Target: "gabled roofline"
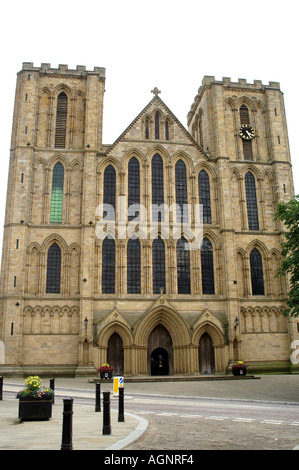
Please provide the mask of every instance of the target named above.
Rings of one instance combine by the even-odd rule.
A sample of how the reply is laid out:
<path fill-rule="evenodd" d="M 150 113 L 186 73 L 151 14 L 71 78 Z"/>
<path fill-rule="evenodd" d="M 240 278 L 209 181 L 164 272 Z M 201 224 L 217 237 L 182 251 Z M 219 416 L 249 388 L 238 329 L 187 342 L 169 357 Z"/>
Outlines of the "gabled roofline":
<path fill-rule="evenodd" d="M 185 127 L 181 123 L 178 119 L 159 96 L 155 95 L 145 107 L 127 127 L 114 142 L 114 143 L 110 145 L 108 149 L 101 155 L 105 156 L 109 155 L 109 154 L 117 144 L 119 142 L 120 142 L 125 135 L 146 112 L 152 104 L 156 102 L 162 105 L 166 109 L 168 113 L 176 122 L 181 129 L 185 134 L 191 141 L 193 145 L 197 147 L 197 148 L 209 161 L 211 160 L 210 155 L 206 153 L 201 145 L 199 145 L 193 137 Z"/>

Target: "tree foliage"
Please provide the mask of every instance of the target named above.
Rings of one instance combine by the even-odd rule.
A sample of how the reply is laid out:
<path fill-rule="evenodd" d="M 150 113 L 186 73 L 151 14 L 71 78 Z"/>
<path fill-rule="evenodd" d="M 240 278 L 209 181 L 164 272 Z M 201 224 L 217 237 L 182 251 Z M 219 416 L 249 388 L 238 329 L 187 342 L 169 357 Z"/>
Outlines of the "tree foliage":
<path fill-rule="evenodd" d="M 299 316 L 299 197 L 298 195 L 287 203 L 283 202 L 279 202 L 275 216 L 275 220 L 279 219 L 284 222 L 287 230 L 285 234 L 285 240 L 282 244 L 282 252 L 281 250 L 282 258 L 281 265 L 276 274 L 276 277 L 282 275 L 284 276 L 289 275 L 290 285 L 287 302 L 287 307 L 285 310 L 285 315 Z"/>

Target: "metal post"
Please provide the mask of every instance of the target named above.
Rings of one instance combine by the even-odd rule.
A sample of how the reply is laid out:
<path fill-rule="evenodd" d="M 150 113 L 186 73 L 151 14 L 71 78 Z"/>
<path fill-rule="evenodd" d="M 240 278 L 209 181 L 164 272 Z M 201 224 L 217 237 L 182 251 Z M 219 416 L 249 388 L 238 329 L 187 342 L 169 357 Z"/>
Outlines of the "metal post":
<path fill-rule="evenodd" d="M 98 381 L 96 384 L 96 388 L 95 407 L 95 412 L 101 412 L 101 385 Z"/>
<path fill-rule="evenodd" d="M 54 378 L 50 378 L 50 383 L 49 387 L 53 390 L 52 403 L 53 405 L 55 402 L 54 392 L 55 388 L 55 380 Z"/>
<path fill-rule="evenodd" d="M 104 391 L 103 394 L 103 423 L 102 434 L 105 435 L 110 435 L 111 433 L 111 429 L 110 410 L 110 391 Z"/>
<path fill-rule="evenodd" d="M 118 422 L 124 422 L 124 388 L 122 387 L 120 388 L 119 389 L 119 401 L 118 418 Z"/>
<path fill-rule="evenodd" d="M 0 400 L 4 399 L 3 398 L 3 378 L 1 375 L 0 380 Z"/>
<path fill-rule="evenodd" d="M 63 399 L 63 422 L 62 437 L 61 450 L 73 450 L 72 441 L 72 433 L 73 403 L 73 399 L 71 398 L 65 398 L 67 399 Z"/>

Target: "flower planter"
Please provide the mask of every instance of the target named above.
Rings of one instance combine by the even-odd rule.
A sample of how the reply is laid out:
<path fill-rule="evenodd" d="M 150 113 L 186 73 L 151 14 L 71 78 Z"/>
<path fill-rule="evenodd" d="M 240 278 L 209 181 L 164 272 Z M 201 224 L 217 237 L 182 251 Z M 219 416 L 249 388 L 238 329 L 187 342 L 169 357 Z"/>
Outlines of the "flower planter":
<path fill-rule="evenodd" d="M 111 379 L 113 374 L 113 371 L 100 371 L 100 378 L 103 379 Z"/>
<path fill-rule="evenodd" d="M 245 376 L 247 373 L 247 369 L 245 368 L 233 368 L 232 371 L 233 375 L 236 376 Z"/>
<path fill-rule="evenodd" d="M 40 420 L 48 420 L 52 415 L 52 401 L 51 397 L 36 398 L 28 396 L 20 396 L 19 399 L 19 419 L 23 421 Z"/>

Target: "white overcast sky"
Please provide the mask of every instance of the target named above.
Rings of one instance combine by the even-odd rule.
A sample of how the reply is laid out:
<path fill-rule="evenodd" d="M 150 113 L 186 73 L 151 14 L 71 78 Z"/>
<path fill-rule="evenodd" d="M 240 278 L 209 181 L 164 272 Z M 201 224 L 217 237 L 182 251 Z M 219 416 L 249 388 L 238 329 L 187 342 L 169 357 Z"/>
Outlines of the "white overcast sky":
<path fill-rule="evenodd" d="M 248 1 L 198 0 L 84 0 L 54 0 L 50 2 L 33 0 L 14 0 L 1 3 L 0 28 L 1 52 L 0 73 L 1 93 L 0 132 L 2 153 L 0 164 L 0 244 L 1 254 L 12 121 L 16 76 L 23 62 L 31 62 L 38 67 L 43 63 L 50 63 L 53 68 L 65 63 L 71 68 L 84 64 L 89 71 L 98 66 L 106 68 L 106 82 L 105 86 L 103 144 L 113 143 L 128 125 L 152 98 L 150 90 L 156 86 L 161 90 L 161 97 L 183 125 L 188 126 L 186 117 L 204 75 L 212 75 L 218 80 L 228 76 L 234 81 L 245 77 L 250 84 L 256 79 L 268 84 L 270 80 L 280 82 L 284 94 L 293 169 L 295 193 L 299 193 L 298 89 L 298 29 L 297 1 L 293 0 L 252 0 Z"/>

